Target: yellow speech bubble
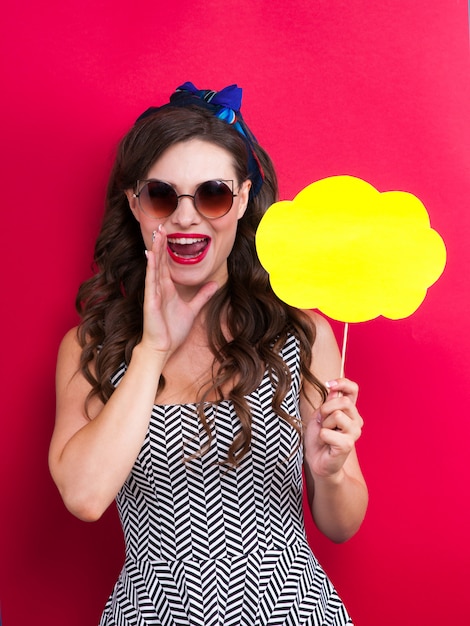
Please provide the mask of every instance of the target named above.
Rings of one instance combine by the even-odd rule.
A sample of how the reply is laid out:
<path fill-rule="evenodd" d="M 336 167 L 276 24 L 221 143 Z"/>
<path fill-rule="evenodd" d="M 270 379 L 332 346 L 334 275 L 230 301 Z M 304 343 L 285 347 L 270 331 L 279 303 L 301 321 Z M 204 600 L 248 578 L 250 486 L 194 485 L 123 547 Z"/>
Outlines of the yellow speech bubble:
<path fill-rule="evenodd" d="M 262 219 L 256 234 L 256 247 L 260 261 L 269 274 L 272 287 L 279 298 L 294 307 L 319 310 L 332 319 L 344 322 L 360 322 L 376 318 L 380 315 L 392 319 L 404 318 L 412 314 L 424 300 L 428 289 L 441 275 L 446 263 L 445 245 L 439 234 L 431 228 L 428 214 L 420 200 L 410 193 L 395 191 L 381 193 L 364 180 L 349 176 L 333 176 L 310 184 L 291 201 L 281 201 L 271 205 Z"/>

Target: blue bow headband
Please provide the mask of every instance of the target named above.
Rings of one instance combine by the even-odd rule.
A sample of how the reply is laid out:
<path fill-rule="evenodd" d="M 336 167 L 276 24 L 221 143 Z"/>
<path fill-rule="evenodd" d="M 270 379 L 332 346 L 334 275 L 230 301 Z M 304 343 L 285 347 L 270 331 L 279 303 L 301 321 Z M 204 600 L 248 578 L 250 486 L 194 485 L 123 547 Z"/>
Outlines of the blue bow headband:
<path fill-rule="evenodd" d="M 150 115 L 160 109 L 170 106 L 182 107 L 196 105 L 211 111 L 215 116 L 233 127 L 241 135 L 248 149 L 248 164 L 249 176 L 252 182 L 251 191 L 254 197 L 258 194 L 264 181 L 264 172 L 253 146 L 258 142 L 244 121 L 240 111 L 242 98 L 242 89 L 235 85 L 230 85 L 219 91 L 205 90 L 198 90 L 191 82 L 187 82 L 182 85 L 171 95 L 169 104 L 161 107 L 150 107 L 139 117 L 138 121 Z"/>

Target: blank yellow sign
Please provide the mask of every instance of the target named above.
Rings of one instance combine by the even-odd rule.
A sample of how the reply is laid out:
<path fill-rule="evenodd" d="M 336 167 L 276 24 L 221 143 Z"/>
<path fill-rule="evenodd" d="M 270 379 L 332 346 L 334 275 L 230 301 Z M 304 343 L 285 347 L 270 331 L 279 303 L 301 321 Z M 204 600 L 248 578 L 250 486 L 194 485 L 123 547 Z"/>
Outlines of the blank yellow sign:
<path fill-rule="evenodd" d="M 437 280 L 443 271 L 446 261 L 445 245 L 439 234 L 431 228 L 428 214 L 423 204 L 411 193 L 396 191 L 381 193 L 368 183 L 352 176 L 334 176 L 314 182 L 301 191 L 292 201 L 280 201 L 270 207 L 261 221 L 256 236 L 256 246 L 261 263 L 268 272 L 273 290 L 280 299 L 298 308 L 317 309 L 332 319 L 345 322 L 362 322 L 381 315 L 391 319 L 399 319 L 411 315 L 422 303 L 429 287 Z"/>

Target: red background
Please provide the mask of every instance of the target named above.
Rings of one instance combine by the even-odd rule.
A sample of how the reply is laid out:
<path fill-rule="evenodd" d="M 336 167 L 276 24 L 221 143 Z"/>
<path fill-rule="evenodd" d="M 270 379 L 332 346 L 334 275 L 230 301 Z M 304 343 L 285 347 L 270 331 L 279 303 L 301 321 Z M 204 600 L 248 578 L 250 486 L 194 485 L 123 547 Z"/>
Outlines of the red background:
<path fill-rule="evenodd" d="M 468 8 L 465 0 L 334 0 L 188 0 L 184 1 L 32 0 L 1 8 L 2 95 L 2 294 L 1 513 L 0 592 L 5 626 L 80 626 L 96 624 L 123 559 L 122 541 L 114 508 L 96 524 L 84 524 L 67 513 L 49 477 L 46 458 L 54 417 L 54 366 L 59 339 L 76 321 L 73 304 L 78 283 L 89 275 L 93 243 L 99 226 L 105 185 L 116 141 L 144 108 L 164 102 L 174 87 L 186 80 L 217 89 L 235 82 L 244 87 L 244 116 L 277 165 L 283 198 L 290 198 L 308 183 L 326 176 L 345 173 L 366 179 L 380 190 L 410 190 L 426 204 L 433 226 L 447 243 L 449 264 L 417 313 L 401 322 L 379 319 L 351 327 L 346 372 L 361 384 L 360 407 L 367 423 L 358 448 L 371 493 L 369 512 L 360 533 L 347 544 L 334 546 L 309 526 L 312 546 L 340 591 L 358 626 L 440 625 L 469 623 L 468 590 L 470 560 L 469 447 L 469 336 L 468 317 L 470 158 Z"/>

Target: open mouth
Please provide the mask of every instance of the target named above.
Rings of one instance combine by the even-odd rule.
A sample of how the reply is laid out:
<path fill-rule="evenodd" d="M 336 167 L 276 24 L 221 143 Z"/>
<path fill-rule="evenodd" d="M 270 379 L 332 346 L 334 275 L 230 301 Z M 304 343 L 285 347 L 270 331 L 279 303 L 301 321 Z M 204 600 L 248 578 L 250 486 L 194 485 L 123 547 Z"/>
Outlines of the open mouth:
<path fill-rule="evenodd" d="M 167 239 L 167 248 L 171 258 L 178 263 L 198 263 L 204 258 L 209 248 L 210 242 L 210 237 L 202 236 L 169 236 Z"/>

